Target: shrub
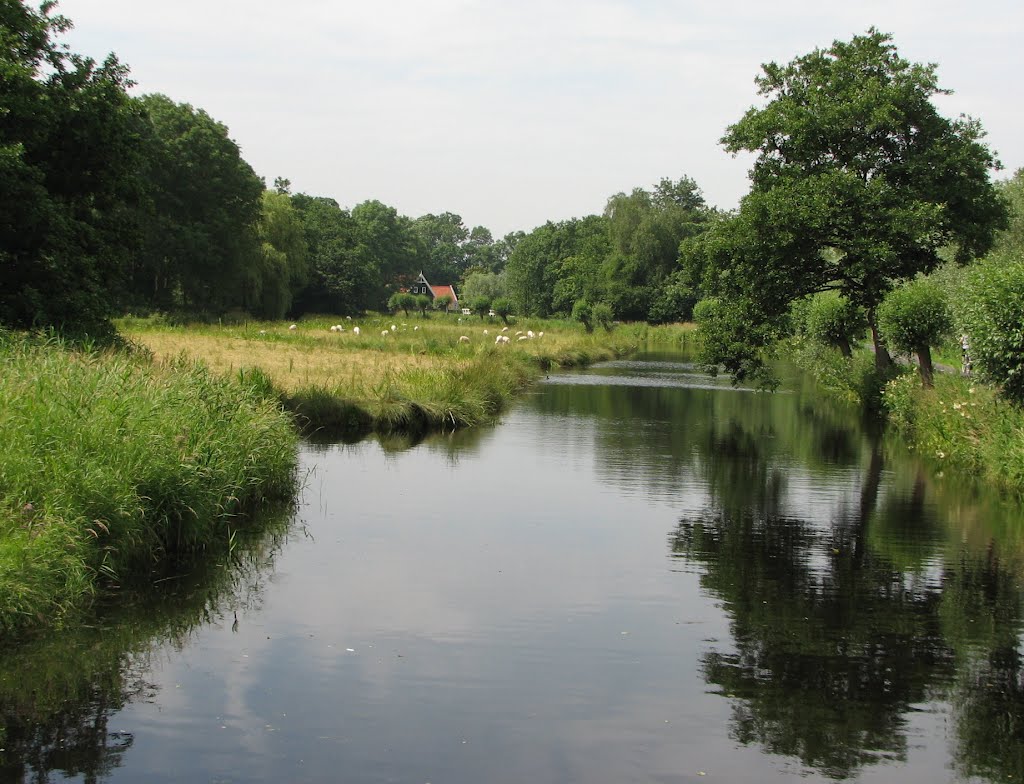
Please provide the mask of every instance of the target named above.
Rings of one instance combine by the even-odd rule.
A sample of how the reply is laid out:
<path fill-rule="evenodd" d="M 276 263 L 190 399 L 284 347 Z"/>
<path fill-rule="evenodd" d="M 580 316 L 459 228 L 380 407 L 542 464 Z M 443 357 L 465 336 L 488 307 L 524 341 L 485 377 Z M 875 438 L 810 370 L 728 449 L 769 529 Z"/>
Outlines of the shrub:
<path fill-rule="evenodd" d="M 611 306 L 606 303 L 596 303 L 592 309 L 592 317 L 594 324 L 600 326 L 607 331 L 611 331 L 613 324 L 613 314 Z"/>
<path fill-rule="evenodd" d="M 793 310 L 797 319 L 802 319 L 800 326 L 807 336 L 816 341 L 839 349 L 845 357 L 850 357 L 852 353 L 851 345 L 863 331 L 866 325 L 866 320 L 862 309 L 852 304 L 836 292 L 822 292 L 805 301 L 802 310 L 799 306 Z"/>
<path fill-rule="evenodd" d="M 593 331 L 594 326 L 593 313 L 593 308 L 589 302 L 581 298 L 574 303 L 571 316 L 573 320 L 580 322 L 588 333 Z"/>
<path fill-rule="evenodd" d="M 994 256 L 981 263 L 968 276 L 968 284 L 963 293 L 958 313 L 963 327 L 969 338 L 972 363 L 981 377 L 998 385 L 1007 398 L 1019 404 L 1024 403 L 1024 259 L 1017 257 Z"/>
<path fill-rule="evenodd" d="M 930 347 L 939 343 L 952 330 L 952 318 L 943 289 L 928 278 L 917 278 L 892 291 L 878 308 L 878 323 L 880 332 L 891 347 L 901 352 L 917 354 L 921 379 L 925 386 L 933 386 L 933 373 Z"/>
<path fill-rule="evenodd" d="M 502 318 L 503 322 L 508 323 L 508 318 L 511 314 L 513 310 L 512 302 L 509 298 L 503 297 L 499 297 L 493 301 L 491 307 L 498 316 Z"/>
<path fill-rule="evenodd" d="M 410 310 L 417 307 L 417 297 L 411 293 L 405 292 L 397 292 L 388 299 L 388 308 L 393 311 L 402 310 L 408 316 Z"/>
<path fill-rule="evenodd" d="M 483 319 L 487 315 L 491 308 L 492 300 L 490 297 L 481 295 L 473 298 L 470 301 L 470 308 L 474 311 Z"/>

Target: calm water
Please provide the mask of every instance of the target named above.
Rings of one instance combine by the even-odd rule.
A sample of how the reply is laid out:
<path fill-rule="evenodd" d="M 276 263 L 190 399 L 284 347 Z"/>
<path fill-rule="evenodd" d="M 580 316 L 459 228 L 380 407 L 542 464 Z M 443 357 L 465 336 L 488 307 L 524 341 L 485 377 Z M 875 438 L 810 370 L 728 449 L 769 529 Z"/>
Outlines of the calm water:
<path fill-rule="evenodd" d="M 306 446 L 301 457 L 307 485 L 297 513 L 269 523 L 265 535 L 239 549 L 230 568 L 214 564 L 160 584 L 161 593 L 109 611 L 94 627 L 56 635 L 3 655 L 0 678 L 0 780 L 148 782 L 735 782 L 847 780 L 870 782 L 1024 781 L 1024 665 L 1022 661 L 1022 510 L 935 476 L 892 443 L 869 436 L 852 417 L 793 384 L 774 396 L 739 390 L 699 375 L 678 357 L 652 356 L 550 377 L 493 428 L 433 438 L 415 447 L 401 440 Z"/>

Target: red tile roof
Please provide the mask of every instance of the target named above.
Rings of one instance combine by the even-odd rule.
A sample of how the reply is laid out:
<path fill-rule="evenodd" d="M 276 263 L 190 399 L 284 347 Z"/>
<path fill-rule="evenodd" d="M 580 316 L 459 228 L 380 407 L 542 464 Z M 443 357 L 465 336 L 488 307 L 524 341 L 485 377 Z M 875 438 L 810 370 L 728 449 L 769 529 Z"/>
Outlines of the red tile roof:
<path fill-rule="evenodd" d="M 432 285 L 430 288 L 435 298 L 443 296 L 448 296 L 452 298 L 452 304 L 454 304 L 458 301 L 452 286 L 450 285 L 442 286 L 444 285 Z"/>

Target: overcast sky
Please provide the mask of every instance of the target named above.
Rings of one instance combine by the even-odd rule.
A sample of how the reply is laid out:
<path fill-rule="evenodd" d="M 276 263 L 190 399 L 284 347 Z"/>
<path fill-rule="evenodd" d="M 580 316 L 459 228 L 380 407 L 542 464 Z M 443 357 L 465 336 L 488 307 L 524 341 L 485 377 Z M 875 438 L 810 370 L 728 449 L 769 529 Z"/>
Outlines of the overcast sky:
<path fill-rule="evenodd" d="M 112 50 L 130 67 L 139 93 L 157 92 L 204 110 L 228 126 L 244 157 L 269 184 L 279 175 L 291 179 L 293 191 L 334 197 L 344 208 L 376 198 L 413 217 L 430 212 L 456 211 L 468 226 L 485 225 L 497 235 L 601 211 L 609 195 L 688 174 L 697 181 L 710 204 L 732 209 L 747 189 L 748 157 L 732 158 L 717 143 L 726 127 L 758 100 L 753 81 L 764 61 L 785 61 L 874 27 L 893 34 L 901 56 L 914 61 L 938 63 L 940 84 L 956 92 L 937 101 L 948 117 L 965 113 L 980 119 L 1009 174 L 1024 165 L 1024 14 L 1018 0 L 759 1 L 633 0 L 190 0 L 61 0 L 59 10 L 76 24 L 66 39 L 74 50 L 100 59 Z"/>

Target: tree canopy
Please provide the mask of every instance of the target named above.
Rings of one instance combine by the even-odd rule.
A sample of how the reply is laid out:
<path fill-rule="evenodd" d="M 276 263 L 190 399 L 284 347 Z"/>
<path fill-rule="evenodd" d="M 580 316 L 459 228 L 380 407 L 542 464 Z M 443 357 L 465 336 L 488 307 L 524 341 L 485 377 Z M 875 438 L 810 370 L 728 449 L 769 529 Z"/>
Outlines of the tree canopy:
<path fill-rule="evenodd" d="M 721 139 L 729 152 L 750 151 L 758 154 L 751 175 L 752 186 L 736 215 L 684 249 L 683 257 L 691 276 L 719 295 L 732 317 L 720 322 L 741 325 L 747 339 L 759 341 L 743 347 L 726 337 L 707 343 L 706 364 L 722 364 L 739 379 L 764 367 L 757 349 L 781 334 L 790 301 L 832 288 L 866 312 L 875 339 L 877 360 L 883 366 L 889 358 L 875 328 L 875 310 L 888 291 L 902 281 L 937 267 L 946 248 L 962 261 L 984 252 L 1005 220 L 1005 206 L 988 175 L 999 164 L 984 142 L 981 124 L 969 118 L 950 120 L 940 114 L 931 99 L 948 91 L 939 88 L 934 65 L 913 64 L 899 57 L 890 36 L 871 29 L 866 34 L 799 57 L 786 65 L 767 63 L 756 80 L 759 94 L 769 99 L 764 106 L 751 108 Z"/>
<path fill-rule="evenodd" d="M 131 216 L 138 194 L 136 174 L 140 152 L 141 112 L 127 94 L 128 70 L 111 54 L 101 64 L 72 52 L 54 39 L 72 26 L 65 17 L 50 14 L 55 3 L 45 2 L 37 12 L 19 0 L 0 0 L 0 201 L 0 324 L 17 327 L 56 326 L 72 329 L 93 328 L 113 314 L 121 272 L 135 242 Z"/>

